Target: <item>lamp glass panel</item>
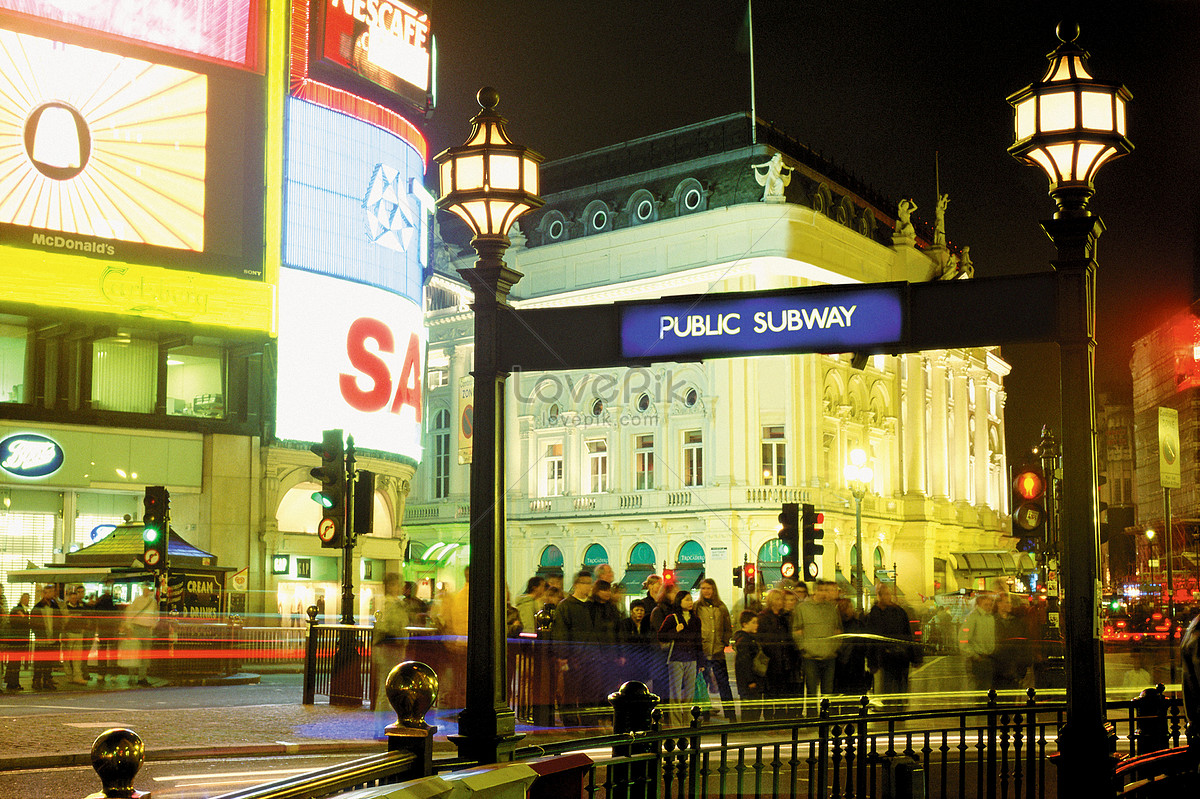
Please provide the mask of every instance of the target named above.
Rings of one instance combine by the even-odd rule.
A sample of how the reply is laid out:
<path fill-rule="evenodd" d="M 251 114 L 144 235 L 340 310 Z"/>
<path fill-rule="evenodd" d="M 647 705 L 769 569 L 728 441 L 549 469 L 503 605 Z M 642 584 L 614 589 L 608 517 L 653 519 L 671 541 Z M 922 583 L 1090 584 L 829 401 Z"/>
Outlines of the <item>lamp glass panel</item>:
<path fill-rule="evenodd" d="M 1115 100 L 1116 130 L 1118 134 L 1122 136 L 1126 135 L 1126 117 L 1125 100 L 1118 95 Z"/>
<path fill-rule="evenodd" d="M 520 160 L 519 155 L 493 152 L 490 157 L 488 183 L 491 188 L 496 189 L 516 190 L 520 188 Z"/>
<path fill-rule="evenodd" d="M 464 206 L 455 204 L 447 208 L 461 218 L 477 234 L 481 232 L 480 228 L 477 225 L 476 221 L 467 211 Z"/>
<path fill-rule="evenodd" d="M 1075 170 L 1075 144 L 1069 143 L 1049 146 L 1045 150 L 1054 164 L 1061 181 L 1072 182 L 1080 179 Z"/>
<path fill-rule="evenodd" d="M 1015 112 L 1016 141 L 1021 141 L 1036 133 L 1035 123 L 1036 97 L 1030 96 L 1016 105 Z"/>
<path fill-rule="evenodd" d="M 1098 160 L 1106 148 L 1104 144 L 1087 143 L 1078 144 L 1077 169 L 1080 179 L 1090 179 L 1096 169 L 1102 162 Z"/>
<path fill-rule="evenodd" d="M 475 147 L 493 143 L 492 132 L 493 124 L 484 120 L 479 126 L 472 137 L 465 146 Z"/>
<path fill-rule="evenodd" d="M 1056 92 L 1043 94 L 1040 99 L 1039 110 L 1039 130 L 1044 131 L 1056 131 L 1072 129 L 1075 125 L 1075 101 L 1074 92 Z"/>
<path fill-rule="evenodd" d="M 456 158 L 456 169 L 453 190 L 457 192 L 475 190 L 483 187 L 484 167 L 483 154 L 478 155 L 464 155 Z"/>
<path fill-rule="evenodd" d="M 538 166 L 537 162 L 528 158 L 523 159 L 524 183 L 524 190 L 529 193 L 536 195 L 539 191 L 538 182 Z"/>
<path fill-rule="evenodd" d="M 1079 79 L 1092 80 L 1094 79 L 1087 69 L 1084 60 L 1082 56 L 1073 56 L 1072 59 L 1073 64 L 1074 76 Z"/>
<path fill-rule="evenodd" d="M 445 196 L 453 189 L 452 176 L 452 167 L 453 159 L 448 159 L 440 164 L 440 184 L 441 196 Z"/>
<path fill-rule="evenodd" d="M 1047 82 L 1062 82 L 1070 80 L 1072 76 L 1070 69 L 1070 59 L 1066 58 L 1059 58 L 1056 63 L 1052 65 L 1052 73 Z"/>
<path fill-rule="evenodd" d="M 1095 130 L 1112 131 L 1114 127 L 1113 96 L 1107 92 L 1086 91 L 1081 92 L 1082 124 L 1084 128 Z"/>
<path fill-rule="evenodd" d="M 1059 178 L 1059 174 L 1055 166 L 1051 161 L 1045 150 L 1040 147 L 1029 152 L 1027 156 L 1041 166 L 1046 173 L 1049 179 L 1053 182 L 1057 182 Z"/>
<path fill-rule="evenodd" d="M 496 232 L 492 229 L 491 220 L 488 214 L 488 202 L 480 200 L 461 204 L 464 211 L 470 218 L 469 224 L 478 232 L 486 234 Z"/>
<path fill-rule="evenodd" d="M 1118 155 L 1118 151 L 1116 147 L 1111 146 L 1107 146 L 1094 160 L 1091 167 L 1092 173 L 1089 177 L 1090 181 L 1097 170 L 1105 163 Z"/>

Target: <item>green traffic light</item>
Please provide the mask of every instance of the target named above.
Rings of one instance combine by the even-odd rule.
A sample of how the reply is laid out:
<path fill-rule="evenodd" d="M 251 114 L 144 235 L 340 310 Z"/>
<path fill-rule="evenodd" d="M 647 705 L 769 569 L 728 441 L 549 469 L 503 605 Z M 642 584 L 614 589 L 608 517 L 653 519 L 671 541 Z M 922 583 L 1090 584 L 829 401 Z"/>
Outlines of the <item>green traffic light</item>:
<path fill-rule="evenodd" d="M 161 531 L 157 528 L 148 526 L 144 528 L 143 535 L 144 541 L 149 544 L 154 544 L 161 538 Z"/>
<path fill-rule="evenodd" d="M 791 553 L 791 549 L 790 545 L 786 543 L 782 543 L 780 546 L 780 551 L 782 555 L 786 557 Z"/>
<path fill-rule="evenodd" d="M 334 504 L 331 498 L 327 495 L 320 491 L 312 493 L 311 498 L 324 508 L 330 508 Z"/>

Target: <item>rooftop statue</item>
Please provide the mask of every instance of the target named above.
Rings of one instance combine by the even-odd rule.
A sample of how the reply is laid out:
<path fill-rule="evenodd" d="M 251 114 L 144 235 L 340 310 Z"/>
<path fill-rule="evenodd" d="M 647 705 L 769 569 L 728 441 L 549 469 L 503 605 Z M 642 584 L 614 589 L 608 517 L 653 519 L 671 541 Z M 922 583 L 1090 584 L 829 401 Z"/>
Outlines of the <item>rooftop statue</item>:
<path fill-rule="evenodd" d="M 934 239 L 933 246 L 938 247 L 945 247 L 947 243 L 945 231 L 945 212 L 949 202 L 949 194 L 940 194 L 937 203 L 935 210 L 935 220 Z"/>
<path fill-rule="evenodd" d="M 910 238 L 915 237 L 915 230 L 911 221 L 911 215 L 917 208 L 917 204 L 913 201 L 909 199 L 901 199 L 898 204 L 897 211 L 898 218 L 894 233 L 894 237 L 905 237 Z"/>
<path fill-rule="evenodd" d="M 775 152 L 769 161 L 751 167 L 758 184 L 765 187 L 761 201 L 766 202 L 784 202 L 784 189 L 789 185 L 794 168 L 784 164 L 781 153 Z"/>

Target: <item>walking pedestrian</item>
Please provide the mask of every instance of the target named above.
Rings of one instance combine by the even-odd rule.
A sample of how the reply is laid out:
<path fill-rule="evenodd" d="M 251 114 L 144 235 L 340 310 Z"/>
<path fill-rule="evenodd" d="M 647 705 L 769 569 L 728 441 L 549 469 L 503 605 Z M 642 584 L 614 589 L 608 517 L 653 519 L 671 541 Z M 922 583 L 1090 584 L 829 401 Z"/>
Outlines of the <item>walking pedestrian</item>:
<path fill-rule="evenodd" d="M 834 688 L 834 674 L 842 627 L 836 605 L 837 589 L 835 582 L 818 579 L 815 593 L 810 599 L 796 605 L 791 630 L 795 643 L 801 654 L 805 688 L 811 701 L 808 705 L 811 714 L 816 715 L 818 697 L 832 697 Z"/>
<path fill-rule="evenodd" d="M 794 659 L 792 652 L 795 646 L 790 629 L 784 618 L 784 597 L 781 589 L 770 589 L 764 599 L 765 608 L 758 614 L 758 641 L 769 660 L 764 682 L 764 697 L 767 701 L 764 707 L 764 714 L 769 718 L 781 718 L 786 715 L 784 703 L 791 690 Z"/>
<path fill-rule="evenodd" d="M 630 609 L 629 616 L 622 620 L 620 640 L 625 664 L 621 682 L 636 680 L 648 685 L 651 689 L 665 693 L 665 686 L 652 686 L 653 664 L 658 657 L 657 632 L 651 628 L 645 606 L 640 602 L 634 602 Z"/>
<path fill-rule="evenodd" d="M 993 689 L 994 671 L 993 655 L 996 647 L 996 625 L 993 613 L 994 605 L 994 597 L 986 592 L 976 596 L 975 608 L 964 619 L 962 631 L 961 649 L 967 657 L 967 666 L 972 690 L 985 692 Z"/>
<path fill-rule="evenodd" d="M 868 660 L 872 673 L 881 673 L 880 690 L 882 694 L 896 698 L 893 703 L 902 711 L 906 701 L 903 697 L 908 693 L 910 665 L 915 661 L 917 643 L 913 634 L 910 616 L 896 600 L 894 585 L 881 583 L 876 586 L 876 602 L 867 617 L 867 629 L 874 635 L 886 640 L 876 640 L 868 655 Z"/>
<path fill-rule="evenodd" d="M 724 714 L 729 721 L 736 721 L 725 650 L 733 636 L 732 623 L 729 610 L 721 600 L 715 580 L 706 577 L 700 584 L 700 601 L 696 603 L 696 613 L 700 617 L 702 633 L 702 649 L 704 657 L 704 670 L 709 681 L 715 683 L 721 701 Z"/>
<path fill-rule="evenodd" d="M 560 705 L 560 713 L 564 726 L 578 726 L 582 724 L 585 694 L 590 678 L 587 648 L 591 635 L 591 612 L 588 605 L 592 587 L 592 574 L 587 571 L 580 571 L 575 575 L 570 594 L 559 603 L 555 611 L 552 633 L 559 670 L 564 673 L 562 701 Z"/>
<path fill-rule="evenodd" d="M 30 625 L 35 641 L 34 653 L 33 686 L 35 690 L 56 690 L 53 678 L 53 666 L 59 659 L 59 640 L 62 622 L 61 608 L 57 598 L 57 585 L 47 584 L 42 587 L 42 598 L 31 608 Z"/>
<path fill-rule="evenodd" d="M 536 614 L 542 607 L 542 597 L 546 594 L 547 583 L 544 577 L 536 575 L 528 580 L 526 588 L 523 594 L 517 598 L 515 605 L 521 620 L 523 631 L 533 633 L 537 631 Z"/>
<path fill-rule="evenodd" d="M 21 594 L 19 600 L 7 614 L 6 648 L 8 657 L 4 673 L 5 687 L 9 690 L 23 690 L 20 680 L 20 670 L 29 653 L 30 615 L 30 594 L 26 592 Z"/>
<path fill-rule="evenodd" d="M 679 727 L 686 726 L 689 720 L 689 711 L 695 700 L 696 678 L 703 659 L 700 618 L 694 613 L 694 601 L 689 592 L 680 591 L 675 594 L 672 611 L 664 620 L 658 634 L 659 641 L 667 646 L 667 661 L 669 676 L 669 717 L 671 726 Z"/>
<path fill-rule="evenodd" d="M 837 653 L 834 677 L 834 690 L 836 694 L 857 697 L 867 694 L 873 686 L 873 679 L 867 665 L 867 653 L 870 647 L 866 636 L 868 632 L 866 621 L 857 611 L 849 598 L 841 597 L 836 602 L 842 628 L 842 642 Z"/>
<path fill-rule="evenodd" d="M 121 621 L 121 613 L 117 607 L 110 586 L 106 586 L 98 598 L 93 609 L 97 642 L 97 667 L 99 682 L 106 682 L 109 675 L 115 676 L 119 673 L 116 661 L 116 650 L 119 640 Z"/>
<path fill-rule="evenodd" d="M 402 587 L 401 575 L 397 572 L 389 572 L 383 577 L 384 599 L 373 626 L 371 656 L 377 690 L 373 700 L 376 722 L 375 737 L 383 736 L 387 725 L 394 714 L 386 698 L 386 682 L 393 668 L 403 662 L 407 643 L 409 620 L 408 613 L 401 595 Z"/>
<path fill-rule="evenodd" d="M 612 601 L 612 587 L 608 580 L 594 580 L 588 607 L 591 628 L 588 670 L 594 677 L 585 691 L 585 698 L 590 707 L 600 707 L 606 704 L 607 696 L 620 688 L 621 651 L 618 645 L 622 618 Z"/>
<path fill-rule="evenodd" d="M 1013 594 L 1006 592 L 998 595 L 994 607 L 995 629 L 995 649 L 993 655 L 994 670 L 993 685 L 998 690 L 1011 690 L 1020 688 L 1031 661 L 1029 650 L 1029 636 L 1023 614 L 1015 608 Z"/>
<path fill-rule="evenodd" d="M 128 669 L 128 683 L 144 686 L 151 686 L 148 676 L 150 660 L 153 655 L 154 631 L 159 622 L 160 614 L 154 583 L 146 581 L 141 588 L 141 594 L 126 607 L 123 616 L 120 665 Z"/>
<path fill-rule="evenodd" d="M 87 607 L 83 604 L 84 588 L 81 584 L 67 590 L 62 633 L 64 661 L 67 679 L 75 685 L 87 685 L 89 680 L 84 678 L 86 659 L 89 653 L 84 651 L 84 642 L 87 638 L 88 648 L 90 652 L 90 638 L 88 634 L 91 630 L 90 617 Z"/>

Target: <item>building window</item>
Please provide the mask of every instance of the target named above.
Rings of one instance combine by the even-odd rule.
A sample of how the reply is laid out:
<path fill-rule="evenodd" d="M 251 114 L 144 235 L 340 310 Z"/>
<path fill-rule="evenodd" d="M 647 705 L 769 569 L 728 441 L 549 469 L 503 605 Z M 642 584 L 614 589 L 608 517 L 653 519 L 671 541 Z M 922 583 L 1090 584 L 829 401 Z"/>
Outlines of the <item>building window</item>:
<path fill-rule="evenodd" d="M 171 348 L 167 353 L 166 414 L 172 415 L 192 416 L 210 418 L 224 418 L 226 412 L 225 393 L 225 352 L 220 346 L 194 342 L 190 345 Z"/>
<path fill-rule="evenodd" d="M 450 451 L 450 414 L 448 410 L 443 409 L 438 411 L 434 419 L 434 427 L 433 479 L 432 494 L 434 499 L 443 499 L 449 497 Z"/>
<path fill-rule="evenodd" d="M 607 442 L 601 439 L 587 441 L 589 482 L 588 493 L 601 493 L 608 490 L 608 461 Z"/>
<path fill-rule="evenodd" d="M 635 449 L 636 490 L 650 490 L 654 488 L 654 435 L 641 435 L 636 438 Z"/>
<path fill-rule="evenodd" d="M 443 387 L 449 384 L 449 371 L 446 369 L 430 369 L 428 372 L 428 387 L 431 390 Z"/>
<path fill-rule="evenodd" d="M 702 432 L 698 430 L 684 432 L 683 453 L 683 480 L 685 486 L 703 486 L 703 453 Z"/>
<path fill-rule="evenodd" d="M 24 326 L 7 324 L 0 322 L 0 402 L 25 403 L 26 346 L 28 331 Z"/>
<path fill-rule="evenodd" d="M 786 470 L 786 442 L 784 438 L 784 426 L 767 426 L 763 428 L 762 455 L 763 485 L 785 485 L 787 477 Z"/>
<path fill-rule="evenodd" d="M 544 461 L 544 477 L 543 496 L 561 496 L 564 491 L 564 472 L 563 447 L 561 443 L 547 445 Z"/>
<path fill-rule="evenodd" d="M 97 410 L 154 413 L 157 393 L 157 368 L 159 348 L 155 341 L 133 337 L 130 333 L 122 331 L 115 336 L 94 340 L 92 351 L 92 407 Z"/>

